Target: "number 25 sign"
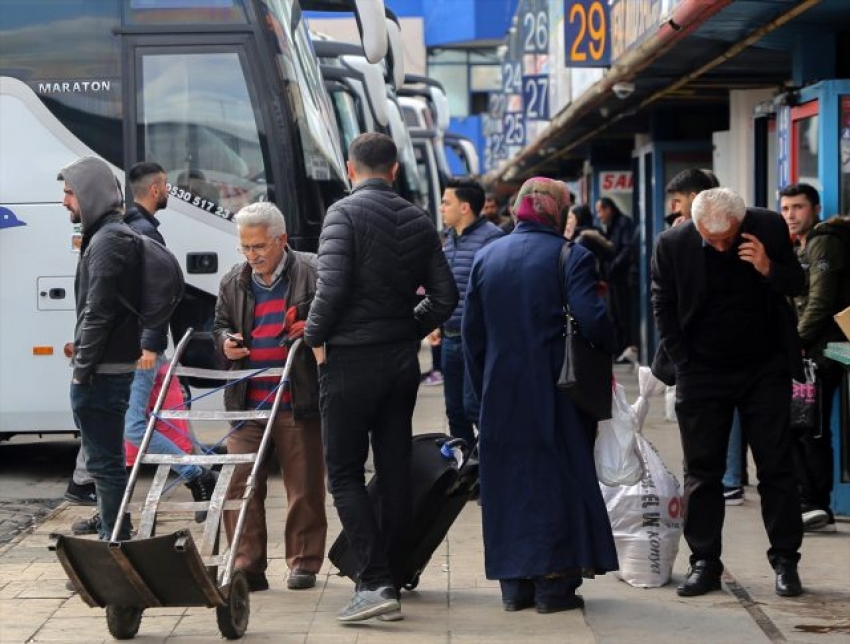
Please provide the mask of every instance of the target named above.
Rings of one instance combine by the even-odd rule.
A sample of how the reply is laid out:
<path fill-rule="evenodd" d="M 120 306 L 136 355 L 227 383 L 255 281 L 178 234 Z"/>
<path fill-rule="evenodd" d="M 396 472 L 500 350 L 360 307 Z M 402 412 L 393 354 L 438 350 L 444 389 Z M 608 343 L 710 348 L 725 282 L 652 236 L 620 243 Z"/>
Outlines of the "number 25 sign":
<path fill-rule="evenodd" d="M 566 64 L 570 67 L 602 67 L 609 66 L 611 53 L 609 21 L 609 8 L 607 0 L 565 0 L 564 10 L 564 29 L 566 52 Z"/>

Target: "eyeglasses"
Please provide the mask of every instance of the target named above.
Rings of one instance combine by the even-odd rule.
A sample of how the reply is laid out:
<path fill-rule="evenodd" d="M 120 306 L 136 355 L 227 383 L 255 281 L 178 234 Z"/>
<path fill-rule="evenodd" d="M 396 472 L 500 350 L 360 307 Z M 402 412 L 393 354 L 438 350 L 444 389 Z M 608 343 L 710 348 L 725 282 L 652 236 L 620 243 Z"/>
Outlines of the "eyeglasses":
<path fill-rule="evenodd" d="M 269 249 L 272 244 L 268 242 L 266 243 L 257 244 L 249 245 L 239 245 L 237 248 L 238 251 L 244 255 L 246 255 L 250 253 L 263 254 Z"/>

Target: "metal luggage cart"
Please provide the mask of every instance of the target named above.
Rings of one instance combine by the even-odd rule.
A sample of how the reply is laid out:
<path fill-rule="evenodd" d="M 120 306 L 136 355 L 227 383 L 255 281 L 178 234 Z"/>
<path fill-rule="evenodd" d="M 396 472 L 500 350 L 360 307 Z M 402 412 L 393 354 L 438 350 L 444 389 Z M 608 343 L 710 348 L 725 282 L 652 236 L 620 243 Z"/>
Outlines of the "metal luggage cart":
<path fill-rule="evenodd" d="M 144 609 L 154 607 L 215 607 L 219 631 L 227 639 L 239 639 L 246 633 L 250 611 L 249 588 L 245 572 L 234 569 L 234 562 L 256 478 L 269 444 L 271 429 L 292 365 L 292 359 L 301 344 L 300 338 L 291 345 L 285 368 L 230 371 L 180 367 L 179 360 L 193 332 L 189 329 L 176 347 L 159 396 L 150 417 L 137 459 L 131 471 L 118 515 L 122 517 L 132 507 L 130 503 L 142 464 L 158 465 L 151 486 L 141 507 L 138 533 L 130 540 L 119 542 L 120 520 L 116 524 L 109 542 L 52 533 L 50 549 L 56 553 L 66 573 L 87 606 L 105 607 L 108 630 L 117 639 L 131 639 L 137 634 Z M 254 454 L 161 455 L 147 452 L 157 418 L 202 421 L 238 421 L 266 419 L 266 427 L 258 449 Z M 225 381 L 230 385 L 253 377 L 279 377 L 271 410 L 217 411 L 164 410 L 162 406 L 171 378 L 180 375 Z M 161 501 L 173 464 L 222 465 L 210 502 L 183 502 Z M 158 511 L 183 512 L 208 510 L 199 544 L 187 528 L 163 536 L 155 536 Z M 247 463 L 253 464 L 242 499 L 226 501 L 225 496 L 236 466 Z M 240 510 L 232 542 L 223 554 L 218 553 L 223 510 Z"/>

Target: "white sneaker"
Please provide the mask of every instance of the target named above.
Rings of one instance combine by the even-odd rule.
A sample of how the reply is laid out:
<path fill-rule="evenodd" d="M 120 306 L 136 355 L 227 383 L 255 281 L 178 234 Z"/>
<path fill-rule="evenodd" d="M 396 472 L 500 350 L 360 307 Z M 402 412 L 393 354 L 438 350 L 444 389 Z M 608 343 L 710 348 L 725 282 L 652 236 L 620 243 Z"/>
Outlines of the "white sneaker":
<path fill-rule="evenodd" d="M 829 515 L 825 510 L 819 509 L 812 509 L 802 513 L 802 521 L 804 531 L 814 531 L 819 530 L 829 525 Z"/>
<path fill-rule="evenodd" d="M 404 616 L 400 609 L 383 614 L 377 616 L 377 620 L 385 622 L 393 622 L 400 621 L 404 620 Z"/>
<path fill-rule="evenodd" d="M 361 621 L 400 610 L 400 605 L 396 597 L 395 591 L 390 585 L 372 590 L 357 590 L 348 605 L 339 612 L 337 620 L 346 623 Z"/>

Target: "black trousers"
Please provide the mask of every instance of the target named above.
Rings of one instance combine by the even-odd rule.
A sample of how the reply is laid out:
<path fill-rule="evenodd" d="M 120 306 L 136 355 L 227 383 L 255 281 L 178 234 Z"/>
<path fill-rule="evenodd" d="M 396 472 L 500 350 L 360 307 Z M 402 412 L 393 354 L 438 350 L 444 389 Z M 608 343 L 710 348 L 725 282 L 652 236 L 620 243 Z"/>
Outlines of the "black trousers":
<path fill-rule="evenodd" d="M 801 501 L 804 506 L 829 511 L 834 477 L 833 444 L 831 426 L 831 420 L 834 398 L 843 376 L 843 370 L 837 364 L 835 368 L 818 370 L 818 383 L 821 402 L 820 431 L 810 436 L 796 436 L 793 440 L 796 471 L 800 490 Z"/>
<path fill-rule="evenodd" d="M 345 534 L 360 564 L 358 588 L 371 590 L 381 586 L 400 585 L 404 580 L 396 579 L 392 571 L 400 569 L 409 522 L 411 501 L 410 480 L 410 462 L 413 412 L 417 396 L 420 376 L 417 341 L 358 347 L 328 347 L 326 364 L 320 367 L 320 401 L 329 487 Z M 377 480 L 378 502 L 374 504 L 366 492 L 365 465 L 368 455 L 370 437 Z"/>
<path fill-rule="evenodd" d="M 743 439 L 750 445 L 756 465 L 763 520 L 770 544 L 767 556 L 772 565 L 780 558 L 797 561 L 802 540 L 802 526 L 799 497 L 792 452 L 789 416 L 792 381 L 784 352 L 741 368 L 715 368 L 693 363 L 683 370 L 677 370 L 677 395 L 676 408 L 685 459 L 685 497 L 686 513 L 684 536 L 691 550 L 691 564 L 698 560 L 720 561 L 722 546 L 722 529 L 725 513 L 722 479 L 725 470 L 727 447 L 734 408 L 739 410 Z"/>

